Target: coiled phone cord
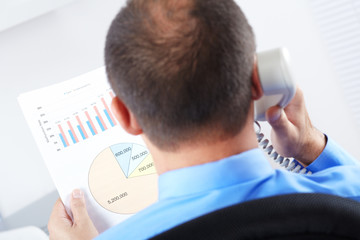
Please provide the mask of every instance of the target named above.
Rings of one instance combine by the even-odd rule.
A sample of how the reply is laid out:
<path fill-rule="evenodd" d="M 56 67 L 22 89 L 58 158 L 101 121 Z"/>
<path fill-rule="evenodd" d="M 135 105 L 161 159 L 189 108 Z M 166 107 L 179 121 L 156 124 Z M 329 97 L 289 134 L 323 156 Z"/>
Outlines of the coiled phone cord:
<path fill-rule="evenodd" d="M 260 124 L 256 121 L 255 120 L 256 127 L 257 125 L 258 130 L 256 130 L 256 134 L 259 145 L 259 147 L 263 149 L 265 153 L 267 153 L 269 157 L 277 163 L 282 167 L 289 171 L 296 173 L 303 174 L 311 175 L 312 173 L 311 171 L 302 166 L 299 162 L 292 158 L 286 158 L 277 153 L 272 145 L 270 145 L 270 140 L 266 139 L 263 133 L 261 133 L 261 128 Z"/>

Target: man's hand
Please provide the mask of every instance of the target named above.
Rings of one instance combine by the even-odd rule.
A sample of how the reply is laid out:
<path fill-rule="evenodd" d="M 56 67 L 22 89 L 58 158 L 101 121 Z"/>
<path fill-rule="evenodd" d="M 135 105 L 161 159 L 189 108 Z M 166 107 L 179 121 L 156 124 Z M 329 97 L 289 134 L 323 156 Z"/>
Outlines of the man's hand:
<path fill-rule="evenodd" d="M 267 120 L 272 127 L 271 138 L 274 147 L 279 154 L 285 157 L 292 157 L 294 158 L 306 166 L 310 165 L 321 153 L 325 147 L 326 143 L 326 136 L 318 130 L 312 126 L 308 113 L 306 109 L 302 91 L 298 88 L 294 97 L 292 100 L 284 110 L 277 106 L 271 108 L 267 111 L 266 116 Z"/>
<path fill-rule="evenodd" d="M 99 234 L 88 215 L 86 208 L 85 202 L 84 195 L 80 190 L 74 190 L 72 194 L 71 201 L 71 209 L 73 216 L 73 222 L 67 213 L 63 204 L 59 198 L 54 206 L 48 225 L 51 240 L 86 240 L 95 238 Z"/>

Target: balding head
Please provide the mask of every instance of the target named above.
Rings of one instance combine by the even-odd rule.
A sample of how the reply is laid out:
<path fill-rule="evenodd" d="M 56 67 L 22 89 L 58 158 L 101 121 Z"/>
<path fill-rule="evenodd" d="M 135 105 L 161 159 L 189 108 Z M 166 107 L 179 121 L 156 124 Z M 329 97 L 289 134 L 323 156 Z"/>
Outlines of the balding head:
<path fill-rule="evenodd" d="M 173 32 L 180 29 L 178 28 L 185 25 L 183 23 L 188 23 L 194 20 L 194 19 L 190 17 L 189 13 L 194 9 L 194 1 L 190 0 L 170 0 L 150 1 L 144 0 L 146 1 L 134 1 L 144 5 L 138 7 L 142 7 L 146 8 L 157 27 L 159 31 L 165 33 L 168 31 Z"/>
<path fill-rule="evenodd" d="M 244 15 L 233 0 L 134 0 L 128 2 L 114 20 L 110 28 L 107 39 L 105 53 L 106 66 L 111 85 L 118 96 L 132 110 L 144 132 L 153 143 L 161 148 L 176 148 L 179 144 L 196 141 L 209 141 L 209 135 L 214 140 L 230 137 L 238 133 L 244 124 L 248 113 L 251 97 L 251 77 L 255 46 L 253 33 Z"/>

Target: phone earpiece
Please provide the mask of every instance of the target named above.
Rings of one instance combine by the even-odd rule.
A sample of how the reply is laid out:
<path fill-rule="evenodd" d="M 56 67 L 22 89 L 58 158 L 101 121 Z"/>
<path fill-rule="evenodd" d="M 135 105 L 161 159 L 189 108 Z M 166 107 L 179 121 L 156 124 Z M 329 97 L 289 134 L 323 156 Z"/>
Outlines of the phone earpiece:
<path fill-rule="evenodd" d="M 279 49 L 268 50 L 270 51 L 261 52 L 257 54 L 257 62 L 258 74 L 263 92 L 263 96 L 259 100 L 255 101 L 255 121 L 266 121 L 265 114 L 268 108 L 273 106 L 278 105 L 283 108 L 289 103 L 295 94 L 296 90 L 296 85 L 290 70 L 290 57 L 288 52 L 286 48 L 277 48 Z"/>

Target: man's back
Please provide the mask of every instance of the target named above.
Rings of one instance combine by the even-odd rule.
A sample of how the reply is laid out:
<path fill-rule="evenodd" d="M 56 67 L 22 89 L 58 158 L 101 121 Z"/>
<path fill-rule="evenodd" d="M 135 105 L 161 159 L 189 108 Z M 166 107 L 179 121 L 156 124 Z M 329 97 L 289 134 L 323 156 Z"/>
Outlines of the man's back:
<path fill-rule="evenodd" d="M 326 149 L 313 164 L 322 165 L 320 169 L 316 166 L 307 168 L 313 171 L 313 175 L 302 175 L 282 170 L 273 170 L 267 160 L 259 149 L 255 149 L 215 162 L 172 171 L 161 175 L 159 181 L 159 201 L 155 204 L 101 235 L 96 239 L 114 239 L 118 237 L 122 239 L 147 239 L 195 218 L 225 207 L 250 200 L 277 195 L 293 193 L 315 193 L 340 194 L 341 196 L 360 201 L 360 178 L 357 177 L 360 170 L 360 163 L 345 152 L 329 138 Z M 336 184 L 340 181 L 347 182 L 353 187 Z"/>

